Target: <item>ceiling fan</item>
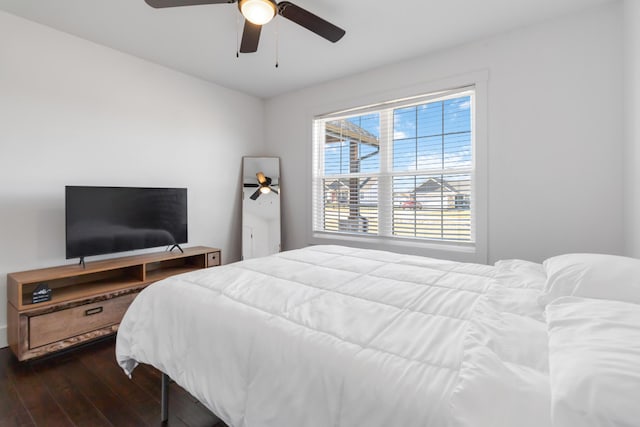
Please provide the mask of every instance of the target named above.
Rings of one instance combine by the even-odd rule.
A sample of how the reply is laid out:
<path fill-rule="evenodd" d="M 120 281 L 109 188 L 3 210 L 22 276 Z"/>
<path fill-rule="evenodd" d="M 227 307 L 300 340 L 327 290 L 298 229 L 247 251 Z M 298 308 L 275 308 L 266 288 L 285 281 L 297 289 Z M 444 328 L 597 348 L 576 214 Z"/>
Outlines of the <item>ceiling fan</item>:
<path fill-rule="evenodd" d="M 155 8 L 162 8 L 184 6 L 212 4 L 229 4 L 238 3 L 238 7 L 245 20 L 240 50 L 241 53 L 251 53 L 257 51 L 262 26 L 272 20 L 276 14 L 280 15 L 324 38 L 334 43 L 341 39 L 345 34 L 345 30 L 338 27 L 310 12 L 288 1 L 277 2 L 273 0 L 144 0 L 147 4 Z"/>
<path fill-rule="evenodd" d="M 266 194 L 272 192 L 276 194 L 279 194 L 277 190 L 271 187 L 272 180 L 270 177 L 266 177 L 263 172 L 258 172 L 256 175 L 258 182 L 257 184 L 244 184 L 244 187 L 259 187 L 250 197 L 250 199 L 255 200 L 262 194 Z"/>

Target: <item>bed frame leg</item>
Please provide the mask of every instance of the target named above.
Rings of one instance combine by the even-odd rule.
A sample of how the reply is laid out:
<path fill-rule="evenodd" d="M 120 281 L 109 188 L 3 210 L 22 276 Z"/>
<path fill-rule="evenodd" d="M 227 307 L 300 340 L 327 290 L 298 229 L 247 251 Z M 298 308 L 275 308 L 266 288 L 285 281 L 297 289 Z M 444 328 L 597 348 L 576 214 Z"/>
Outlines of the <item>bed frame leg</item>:
<path fill-rule="evenodd" d="M 169 391 L 169 385 L 170 379 L 168 375 L 162 372 L 161 396 L 161 422 L 163 423 L 168 420 L 168 413 L 169 405 L 168 407 Z"/>

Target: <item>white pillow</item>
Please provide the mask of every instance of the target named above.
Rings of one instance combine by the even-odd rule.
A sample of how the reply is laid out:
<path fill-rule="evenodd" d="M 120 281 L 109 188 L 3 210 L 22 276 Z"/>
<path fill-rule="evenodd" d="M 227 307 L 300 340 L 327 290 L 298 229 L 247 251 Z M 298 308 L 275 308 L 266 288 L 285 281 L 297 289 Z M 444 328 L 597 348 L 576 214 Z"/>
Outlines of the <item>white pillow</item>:
<path fill-rule="evenodd" d="M 549 258 L 543 263 L 547 276 L 545 287 L 539 299 L 539 303 L 544 306 L 560 296 L 577 296 L 590 298 L 609 299 L 636 303 L 640 304 L 640 260 L 620 256 L 597 254 L 568 254 Z"/>
<path fill-rule="evenodd" d="M 567 297 L 556 300 L 547 307 L 547 323 L 549 338 L 549 358 L 553 427 L 639 426 L 640 421 L 640 404 L 638 400 L 640 393 L 640 305 L 613 301 Z"/>

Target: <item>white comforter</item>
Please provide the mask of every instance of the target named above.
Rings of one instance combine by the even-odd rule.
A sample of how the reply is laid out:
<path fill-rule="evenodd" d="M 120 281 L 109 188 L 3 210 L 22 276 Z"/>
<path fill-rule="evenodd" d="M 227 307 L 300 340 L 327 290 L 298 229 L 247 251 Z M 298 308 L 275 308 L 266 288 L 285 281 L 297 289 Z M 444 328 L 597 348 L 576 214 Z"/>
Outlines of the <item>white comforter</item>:
<path fill-rule="evenodd" d="M 138 363 L 148 363 L 162 370 L 232 427 L 374 426 L 534 426 L 550 426 L 547 342 L 546 326 L 536 300 L 545 278 L 535 265 L 516 261 L 499 263 L 497 267 L 459 263 L 391 253 L 334 246 L 317 246 L 172 277 L 150 286 L 136 298 L 121 323 L 117 339 L 117 360 L 128 375 Z"/>

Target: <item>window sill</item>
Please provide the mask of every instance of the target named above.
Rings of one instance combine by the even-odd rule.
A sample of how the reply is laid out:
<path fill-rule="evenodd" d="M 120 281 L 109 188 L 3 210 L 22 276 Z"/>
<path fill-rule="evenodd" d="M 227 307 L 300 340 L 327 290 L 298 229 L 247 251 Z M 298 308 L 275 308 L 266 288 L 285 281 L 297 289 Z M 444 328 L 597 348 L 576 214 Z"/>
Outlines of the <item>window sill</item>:
<path fill-rule="evenodd" d="M 315 245 L 328 244 L 360 247 L 366 249 L 374 249 L 451 260 L 455 261 L 485 264 L 487 263 L 486 251 L 481 251 L 476 243 L 461 243 L 447 241 L 443 242 L 425 241 L 415 239 L 391 238 L 376 236 L 365 236 L 353 234 L 346 234 L 319 232 L 312 232 L 310 238 L 310 243 Z"/>

